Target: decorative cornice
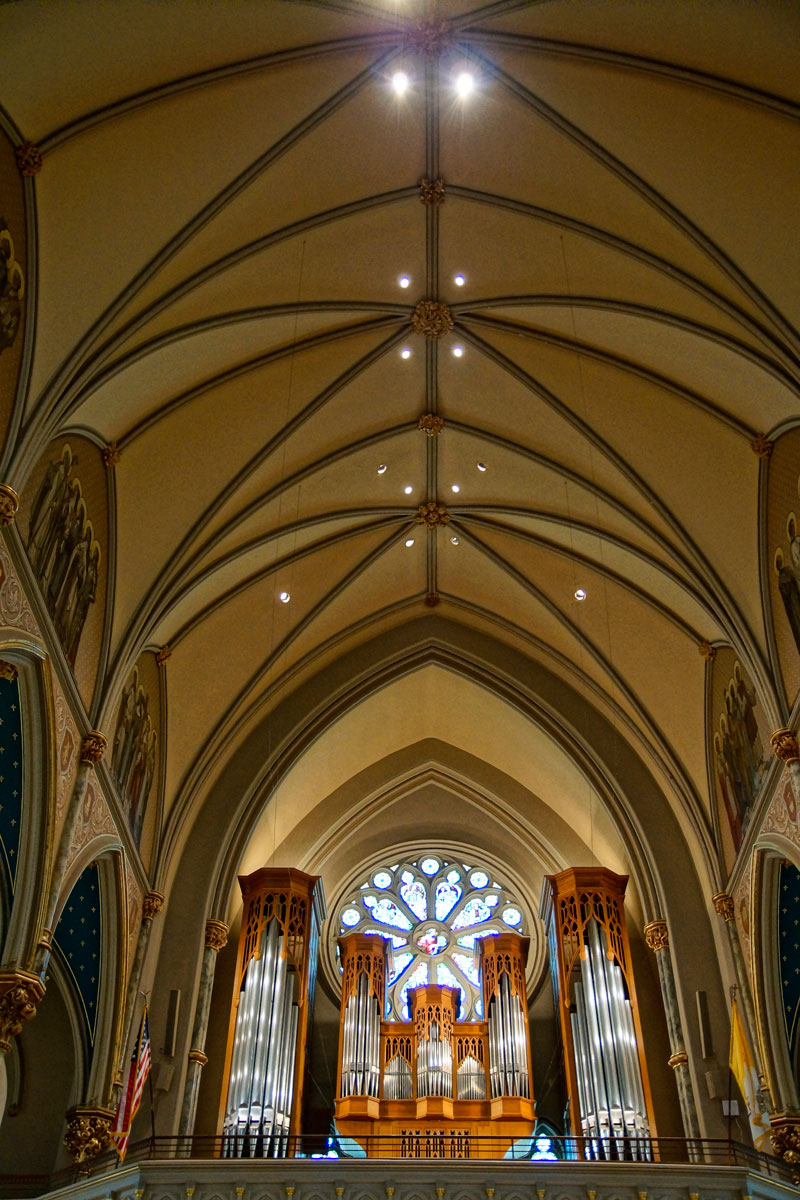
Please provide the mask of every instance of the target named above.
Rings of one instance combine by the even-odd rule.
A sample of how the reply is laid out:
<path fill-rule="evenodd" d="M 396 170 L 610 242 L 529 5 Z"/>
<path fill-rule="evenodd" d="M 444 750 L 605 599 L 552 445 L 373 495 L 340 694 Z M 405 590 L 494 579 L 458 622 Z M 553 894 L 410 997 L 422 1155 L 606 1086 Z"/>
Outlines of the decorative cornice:
<path fill-rule="evenodd" d="M 14 681 L 18 675 L 18 669 L 13 663 L 0 659 L 0 679 L 4 679 Z"/>
<path fill-rule="evenodd" d="M 438 436 L 444 428 L 445 424 L 444 418 L 438 415 L 431 413 L 427 413 L 419 417 L 418 424 L 418 429 L 424 432 L 427 436 L 431 437 Z"/>
<path fill-rule="evenodd" d="M 24 177 L 34 177 L 40 170 L 43 163 L 43 156 L 36 144 L 29 140 L 22 143 L 15 148 L 15 156 L 19 172 Z"/>
<path fill-rule="evenodd" d="M 777 758 L 786 765 L 796 762 L 800 757 L 796 734 L 787 728 L 779 728 L 770 737 L 770 742 Z"/>
<path fill-rule="evenodd" d="M 81 746 L 80 760 L 83 764 L 94 765 L 101 761 L 107 746 L 107 740 L 104 734 L 98 731 L 90 731 L 83 739 Z"/>
<path fill-rule="evenodd" d="M 439 339 L 454 328 L 454 322 L 449 306 L 436 300 L 424 299 L 418 302 L 411 319 L 412 327 L 416 333 L 422 334 L 430 339 Z"/>
<path fill-rule="evenodd" d="M 16 491 L 8 484 L 0 484 L 0 526 L 8 525 L 14 521 L 19 507 L 19 497 Z"/>
<path fill-rule="evenodd" d="M 450 516 L 447 511 L 446 506 L 435 501 L 431 500 L 419 506 L 415 520 L 416 524 L 425 525 L 427 528 L 432 529 L 449 524 L 450 520 Z"/>
<path fill-rule="evenodd" d="M 437 17 L 432 17 L 417 22 L 406 31 L 404 42 L 407 49 L 413 52 L 423 53 L 429 56 L 440 55 L 453 44 L 453 37 L 446 19 Z"/>
<path fill-rule="evenodd" d="M 441 599 L 438 593 L 434 591 L 426 594 L 424 601 L 425 605 L 429 607 L 435 607 L 439 605 L 441 601 Z"/>
<path fill-rule="evenodd" d="M 0 970 L 0 1053 L 10 1052 L 12 1038 L 20 1033 L 24 1024 L 36 1016 L 36 1009 L 45 992 L 44 984 L 39 976 L 29 972 L 13 969 Z"/>
<path fill-rule="evenodd" d="M 194 1048 L 189 1051 L 187 1056 L 189 1061 L 197 1063 L 202 1068 L 208 1061 L 208 1056 L 201 1050 Z"/>
<path fill-rule="evenodd" d="M 770 1136 L 775 1153 L 789 1163 L 794 1164 L 800 1162 L 800 1114 L 773 1114 L 770 1118 L 771 1131 Z"/>
<path fill-rule="evenodd" d="M 712 644 L 703 638 L 698 644 L 698 651 L 703 658 L 708 661 L 712 661 L 716 657 L 717 651 L 715 647 L 711 645 Z"/>
<path fill-rule="evenodd" d="M 734 903 L 732 897 L 726 892 L 722 891 L 712 896 L 712 903 L 717 914 L 723 917 L 726 922 L 734 921 Z"/>
<path fill-rule="evenodd" d="M 147 893 L 144 897 L 142 903 L 142 919 L 150 921 L 161 911 L 165 898 L 163 894 L 154 890 Z"/>
<path fill-rule="evenodd" d="M 679 1066 L 684 1065 L 688 1063 L 688 1055 L 685 1050 L 674 1053 L 668 1060 L 668 1066 L 674 1070 Z"/>
<path fill-rule="evenodd" d="M 220 921 L 211 919 L 206 922 L 205 931 L 205 946 L 218 952 L 227 945 L 228 926 Z"/>
<path fill-rule="evenodd" d="M 110 441 L 103 449 L 101 453 L 104 465 L 108 468 L 113 468 L 119 463 L 121 456 L 121 451 L 116 441 Z"/>
<path fill-rule="evenodd" d="M 662 919 L 657 919 L 647 924 L 644 928 L 644 935 L 646 943 L 650 949 L 657 952 L 669 947 L 669 939 L 666 921 Z"/>
<path fill-rule="evenodd" d="M 437 206 L 444 203 L 446 192 L 446 187 L 444 179 L 440 177 L 434 180 L 427 178 L 421 178 L 419 185 L 420 201 L 427 205 Z"/>
<path fill-rule="evenodd" d="M 773 449 L 774 443 L 767 438 L 765 434 L 759 434 L 750 441 L 751 450 L 762 460 L 768 460 L 771 455 Z"/>
<path fill-rule="evenodd" d="M 103 1108 L 93 1108 L 77 1106 L 66 1112 L 67 1126 L 64 1141 L 75 1164 L 87 1164 L 97 1157 L 107 1146 L 115 1115 L 113 1111 Z"/>

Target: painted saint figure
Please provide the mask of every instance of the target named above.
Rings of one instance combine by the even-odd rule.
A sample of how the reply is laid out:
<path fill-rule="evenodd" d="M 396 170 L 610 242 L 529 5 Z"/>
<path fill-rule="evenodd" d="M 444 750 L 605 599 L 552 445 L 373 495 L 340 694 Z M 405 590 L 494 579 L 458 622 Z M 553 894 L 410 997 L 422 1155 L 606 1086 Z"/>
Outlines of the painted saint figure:
<path fill-rule="evenodd" d="M 128 819 L 129 825 L 137 846 L 140 842 L 146 807 L 155 772 L 157 753 L 157 734 L 148 711 L 149 697 L 139 682 L 138 671 L 135 667 L 132 675 L 121 696 L 113 744 L 111 766 Z"/>

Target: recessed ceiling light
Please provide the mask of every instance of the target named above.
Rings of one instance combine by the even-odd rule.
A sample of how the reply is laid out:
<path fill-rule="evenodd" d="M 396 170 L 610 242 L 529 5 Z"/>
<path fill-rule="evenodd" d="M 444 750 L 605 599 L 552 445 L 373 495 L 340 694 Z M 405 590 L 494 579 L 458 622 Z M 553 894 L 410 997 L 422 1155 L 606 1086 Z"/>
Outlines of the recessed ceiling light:
<path fill-rule="evenodd" d="M 469 71 L 462 71 L 457 76 L 455 82 L 455 87 L 457 95 L 463 98 L 469 95 L 474 90 L 474 77 Z"/>
<path fill-rule="evenodd" d="M 407 91 L 409 84 L 409 79 L 405 72 L 401 71 L 396 71 L 392 77 L 392 87 L 397 95 L 402 95 Z"/>
<path fill-rule="evenodd" d="M 464 286 L 465 282 L 465 276 L 459 273 L 454 276 L 454 282 L 456 286 L 460 287 Z"/>
<path fill-rule="evenodd" d="M 377 470 L 377 474 L 381 475 L 386 472 L 387 468 L 387 464 L 380 464 Z"/>
<path fill-rule="evenodd" d="M 414 538 L 410 538 L 405 540 L 405 545 L 408 549 L 414 545 L 415 540 Z"/>
<path fill-rule="evenodd" d="M 478 471 L 485 472 L 487 468 L 486 464 L 480 461 L 476 463 Z"/>
<path fill-rule="evenodd" d="M 576 601 L 582 601 L 586 599 L 587 594 L 585 590 L 579 587 L 574 594 Z"/>
<path fill-rule="evenodd" d="M 459 358 L 463 356 L 464 351 L 462 346 L 457 345 L 452 348 L 452 353 L 455 357 Z"/>
<path fill-rule="evenodd" d="M 412 352 L 410 348 L 406 347 L 400 351 L 401 358 L 406 359 L 410 358 Z"/>
<path fill-rule="evenodd" d="M 460 485 L 456 484 L 452 484 L 451 490 L 455 493 L 461 492 L 460 491 Z"/>
<path fill-rule="evenodd" d="M 280 601 L 285 604 L 290 601 L 290 594 L 286 591 L 282 591 L 279 595 Z"/>
<path fill-rule="evenodd" d="M 411 282 L 410 277 L 406 275 L 401 275 L 398 280 L 399 286 L 404 289 L 409 287 Z"/>
<path fill-rule="evenodd" d="M 411 485 L 407 485 L 404 487 L 404 491 L 406 495 L 410 495 L 413 491 L 413 486 Z"/>
<path fill-rule="evenodd" d="M 458 545 L 459 543 L 459 539 L 455 535 L 450 538 L 451 543 L 454 545 Z"/>

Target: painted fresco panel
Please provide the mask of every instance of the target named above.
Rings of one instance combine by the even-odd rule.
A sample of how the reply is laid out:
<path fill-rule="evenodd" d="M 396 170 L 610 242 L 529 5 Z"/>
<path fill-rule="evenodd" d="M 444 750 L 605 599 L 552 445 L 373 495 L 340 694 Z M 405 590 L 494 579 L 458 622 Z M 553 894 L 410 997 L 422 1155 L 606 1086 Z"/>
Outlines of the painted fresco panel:
<path fill-rule="evenodd" d="M 729 647 L 720 647 L 713 661 L 710 693 L 708 746 L 711 758 L 711 771 L 716 798 L 715 810 L 719 849 L 727 871 L 731 870 L 751 818 L 754 804 L 763 784 L 768 767 L 769 733 L 763 722 L 762 708 L 751 680 L 740 660 Z"/>
<path fill-rule="evenodd" d="M 141 657 L 126 683 L 117 710 L 111 752 L 111 772 L 133 836 L 145 864 L 149 863 L 156 834 L 157 812 L 157 788 L 160 743 L 160 686 L 159 669 L 153 654 L 147 653 Z"/>
<path fill-rule="evenodd" d="M 84 704 L 89 708 L 100 655 L 107 583 L 108 539 L 107 473 L 98 447 L 84 438 L 70 436 L 53 442 L 26 483 L 21 500 L 17 523 L 45 604 L 76 679 Z"/>
<path fill-rule="evenodd" d="M 776 441 L 768 465 L 768 474 L 764 566 L 767 576 L 772 622 L 780 669 L 789 704 L 793 705 L 800 687 L 800 427 L 789 431 Z"/>
<path fill-rule="evenodd" d="M 5 444 L 18 383 L 24 336 L 24 323 L 26 292 L 29 283 L 27 264 L 27 242 L 22 180 L 16 162 L 13 145 L 3 131 L 0 131 L 0 194 L 2 201 L 0 212 L 0 446 Z"/>

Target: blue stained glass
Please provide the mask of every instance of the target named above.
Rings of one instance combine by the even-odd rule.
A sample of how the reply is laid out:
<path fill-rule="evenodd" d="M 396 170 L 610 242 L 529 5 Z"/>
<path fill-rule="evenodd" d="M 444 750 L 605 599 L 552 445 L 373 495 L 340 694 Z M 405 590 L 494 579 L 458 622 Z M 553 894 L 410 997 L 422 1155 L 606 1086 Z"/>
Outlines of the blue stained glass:
<path fill-rule="evenodd" d="M 462 895 L 462 888 L 451 882 L 441 882 L 436 886 L 435 901 L 435 915 L 437 920 L 444 921 Z"/>
<path fill-rule="evenodd" d="M 490 907 L 494 907 L 498 904 L 499 898 L 497 895 L 490 894 L 485 896 L 485 903 Z"/>
<path fill-rule="evenodd" d="M 479 897 L 472 897 L 467 903 L 450 926 L 455 930 L 471 926 L 490 919 L 492 915 L 491 908 Z"/>
<path fill-rule="evenodd" d="M 411 931 L 412 924 L 392 900 L 385 896 L 370 906 L 373 918 L 384 924 Z"/>
<path fill-rule="evenodd" d="M 504 909 L 502 913 L 502 918 L 505 923 L 510 926 L 516 926 L 520 924 L 522 917 L 518 909 L 509 906 Z"/>
<path fill-rule="evenodd" d="M 408 946 L 407 938 L 397 934 L 391 933 L 386 929 L 382 929 L 371 927 L 369 928 L 364 928 L 362 932 L 365 934 L 376 934 L 382 937 L 386 940 L 391 939 L 392 943 L 395 948 L 399 947 Z"/>
<path fill-rule="evenodd" d="M 472 956 L 455 952 L 452 955 L 452 959 L 463 972 L 466 977 L 476 986 L 480 986 L 480 975 Z"/>
<path fill-rule="evenodd" d="M 428 917 L 427 908 L 427 898 L 425 886 L 420 881 L 404 882 L 400 889 L 400 894 L 410 908 L 420 920 L 424 920 Z"/>
<path fill-rule="evenodd" d="M 400 991 L 400 1006 L 403 1019 L 407 1020 L 410 1019 L 410 1009 L 408 1001 L 408 993 L 409 989 L 419 986 L 424 986 L 429 982 L 428 975 L 428 964 L 422 961 L 414 970 L 403 985 Z"/>
<path fill-rule="evenodd" d="M 388 982 L 391 984 L 397 980 L 415 956 L 409 952 L 394 954 L 394 965 L 393 969 L 390 973 Z"/>

